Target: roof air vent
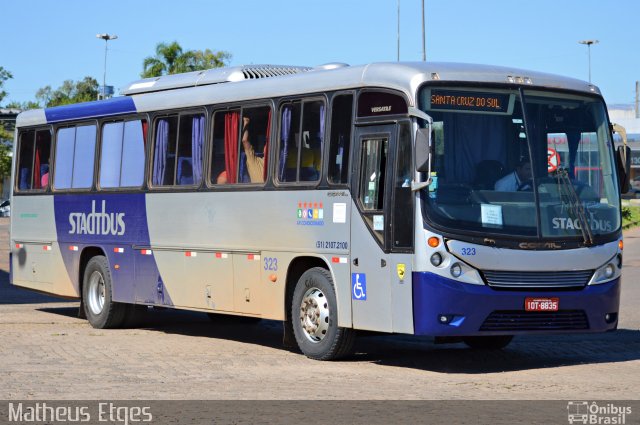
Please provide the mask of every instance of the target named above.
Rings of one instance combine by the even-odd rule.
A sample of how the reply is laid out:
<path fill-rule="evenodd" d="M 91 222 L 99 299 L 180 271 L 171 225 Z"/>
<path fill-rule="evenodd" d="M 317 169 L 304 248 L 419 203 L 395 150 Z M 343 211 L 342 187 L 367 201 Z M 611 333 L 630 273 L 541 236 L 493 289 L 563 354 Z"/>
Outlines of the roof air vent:
<path fill-rule="evenodd" d="M 278 77 L 296 74 L 313 70 L 309 67 L 266 65 L 251 65 L 247 66 L 243 66 L 220 68 L 214 68 L 202 71 L 196 71 L 187 73 L 168 75 L 140 80 L 136 81 L 121 89 L 120 93 L 124 95 L 130 95 L 206 85 L 234 82 L 256 79 Z"/>

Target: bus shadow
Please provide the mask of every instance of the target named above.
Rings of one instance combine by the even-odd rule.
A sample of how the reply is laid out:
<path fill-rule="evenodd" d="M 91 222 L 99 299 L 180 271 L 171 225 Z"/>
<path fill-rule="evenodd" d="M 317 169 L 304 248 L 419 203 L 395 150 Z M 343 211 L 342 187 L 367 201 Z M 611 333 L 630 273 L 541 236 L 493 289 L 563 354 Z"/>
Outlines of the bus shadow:
<path fill-rule="evenodd" d="M 343 361 L 356 363 L 360 362 L 442 373 L 480 374 L 554 368 L 573 365 L 624 362 L 640 359 L 640 330 L 621 329 L 615 332 L 601 334 L 529 336 L 516 337 L 508 347 L 502 350 L 483 350 L 471 349 L 463 344 L 435 344 L 432 338 L 403 335 L 390 335 L 361 331 L 355 345 L 355 354 Z M 282 345 L 283 325 L 281 321 L 265 320 L 254 321 L 241 317 L 217 315 L 212 319 L 200 312 L 153 308 L 145 311 L 138 311 L 136 317 L 131 319 L 127 327 L 162 333 L 210 339 L 222 339 L 288 351 L 293 351 Z M 71 317 L 78 317 L 78 307 L 40 307 L 39 311 Z"/>
<path fill-rule="evenodd" d="M 260 320 L 228 315 L 215 315 L 211 318 L 206 314 L 195 312 L 169 310 L 157 312 L 152 310 L 144 313 L 129 325 L 146 330 L 202 338 L 230 340 L 243 343 L 263 346 L 276 349 L 286 350 L 282 344 L 283 327 L 282 322 L 270 320 Z"/>
<path fill-rule="evenodd" d="M 402 367 L 442 373 L 457 373 L 476 374 L 493 373 L 550 368 L 573 365 L 624 362 L 640 359 L 640 330 L 621 329 L 617 331 L 603 334 L 581 335 L 527 336 L 516 337 L 508 347 L 502 350 L 483 350 L 471 349 L 463 344 L 448 344 L 438 345 L 419 337 L 415 341 L 405 336 L 378 336 L 362 338 L 357 345 L 355 360 L 366 361 L 384 366 Z"/>
<path fill-rule="evenodd" d="M 0 270 L 0 305 L 17 304 L 31 304 L 52 303 L 69 302 L 67 300 L 26 289 L 11 285 L 9 281 L 9 273 L 5 270 Z"/>
<path fill-rule="evenodd" d="M 132 328 L 155 332 L 202 338 L 231 340 L 249 344 L 256 344 L 285 350 L 282 344 L 283 327 L 280 321 L 248 319 L 244 317 L 225 315 L 215 315 L 212 319 L 203 313 L 192 311 L 158 308 L 138 309 L 132 316 L 128 316 L 123 328 Z M 78 306 L 50 307 L 43 307 L 36 309 L 42 312 L 72 318 L 78 318 Z"/>

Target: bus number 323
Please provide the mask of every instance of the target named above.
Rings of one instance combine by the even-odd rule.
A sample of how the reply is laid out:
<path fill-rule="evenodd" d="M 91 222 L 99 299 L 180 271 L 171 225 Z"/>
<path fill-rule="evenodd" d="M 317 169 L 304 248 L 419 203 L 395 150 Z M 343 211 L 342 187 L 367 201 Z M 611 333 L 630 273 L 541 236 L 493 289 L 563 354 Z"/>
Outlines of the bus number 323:
<path fill-rule="evenodd" d="M 273 271 L 277 271 L 278 267 L 277 258 L 271 257 L 265 257 L 264 260 L 264 270 Z"/>

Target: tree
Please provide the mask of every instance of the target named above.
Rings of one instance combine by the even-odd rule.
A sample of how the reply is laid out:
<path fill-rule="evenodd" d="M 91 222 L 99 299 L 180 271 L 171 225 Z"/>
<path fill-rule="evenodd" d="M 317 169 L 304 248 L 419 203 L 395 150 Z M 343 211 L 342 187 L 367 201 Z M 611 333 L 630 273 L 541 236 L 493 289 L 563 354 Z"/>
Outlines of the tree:
<path fill-rule="evenodd" d="M 38 90 L 35 96 L 39 103 L 46 107 L 50 107 L 77 103 L 91 101 L 97 99 L 99 86 L 97 80 L 91 77 L 87 76 L 83 80 L 76 82 L 69 80 L 64 81 L 62 85 L 57 90 L 52 90 L 51 86 L 46 86 Z"/>
<path fill-rule="evenodd" d="M 7 176 L 9 176 L 11 172 L 11 157 L 13 133 L 11 123 L 2 121 L 0 123 L 0 180 Z M 13 78 L 11 73 L 0 66 L 0 103 L 7 96 L 7 92 L 3 90 L 4 82 L 9 79 Z"/>
<path fill-rule="evenodd" d="M 199 50 L 189 50 L 185 52 L 178 43 L 175 41 L 169 44 L 162 42 L 156 46 L 156 55 L 145 58 L 143 62 L 143 71 L 140 75 L 144 78 L 155 77 L 163 75 L 173 74 L 207 69 L 221 67 L 225 66 L 231 58 L 231 54 L 225 51 L 220 51 L 214 52 L 209 49 L 203 51 Z"/>
<path fill-rule="evenodd" d="M 9 79 L 13 78 L 12 74 L 1 66 L 0 67 L 0 101 L 1 103 L 5 96 L 6 98 L 7 92 L 3 90 L 4 82 Z"/>
<path fill-rule="evenodd" d="M 21 102 L 17 101 L 13 101 L 5 105 L 5 108 L 12 109 L 18 109 L 22 111 L 41 108 L 41 106 L 38 102 L 30 101 Z"/>

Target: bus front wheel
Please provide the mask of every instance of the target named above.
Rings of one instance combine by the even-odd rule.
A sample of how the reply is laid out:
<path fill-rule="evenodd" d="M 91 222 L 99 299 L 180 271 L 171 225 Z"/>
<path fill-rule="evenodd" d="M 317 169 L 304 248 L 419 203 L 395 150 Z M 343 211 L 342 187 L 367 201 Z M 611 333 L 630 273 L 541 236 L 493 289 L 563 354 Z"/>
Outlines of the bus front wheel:
<path fill-rule="evenodd" d="M 315 267 L 304 272 L 298 281 L 294 291 L 291 308 L 291 318 L 295 337 L 298 347 L 307 357 L 318 360 L 331 360 L 348 356 L 352 352 L 356 332 L 352 329 L 338 327 L 336 294 L 332 278 L 328 270 L 320 267 Z"/>
<path fill-rule="evenodd" d="M 95 328 L 113 328 L 121 326 L 124 321 L 126 313 L 126 304 L 115 303 L 112 299 L 113 289 L 111 276 L 107 261 L 104 256 L 94 256 L 88 263 L 84 272 L 82 296 L 86 316 L 90 324 Z"/>
<path fill-rule="evenodd" d="M 512 335 L 500 335 L 498 336 L 487 336 L 467 337 L 463 339 L 464 343 L 470 347 L 476 349 L 491 349 L 496 350 L 504 348 L 512 341 L 513 337 Z"/>

